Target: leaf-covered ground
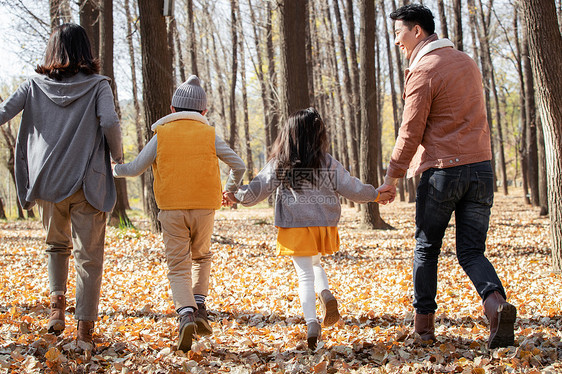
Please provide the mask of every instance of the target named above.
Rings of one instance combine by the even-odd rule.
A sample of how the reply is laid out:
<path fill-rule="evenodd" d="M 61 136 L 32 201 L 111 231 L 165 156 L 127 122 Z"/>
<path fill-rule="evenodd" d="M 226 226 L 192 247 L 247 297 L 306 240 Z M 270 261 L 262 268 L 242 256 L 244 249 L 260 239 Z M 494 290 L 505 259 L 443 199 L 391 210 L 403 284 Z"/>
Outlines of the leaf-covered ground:
<path fill-rule="evenodd" d="M 308 352 L 305 343 L 306 332 L 297 292 L 297 280 L 290 259 L 274 255 L 275 232 L 270 208 L 218 211 L 212 248 L 214 253 L 211 289 L 207 302 L 214 331 L 212 337 L 199 339 L 187 355 L 175 350 L 177 324 L 171 299 L 160 237 L 145 230 L 148 222 L 136 219 L 137 230 L 108 229 L 105 268 L 99 319 L 94 333 L 98 351 L 92 355 L 81 355 L 73 352 L 76 331 L 72 313 L 74 305 L 74 272 L 71 268 L 65 333 L 57 339 L 46 333 L 45 327 L 49 313 L 46 265 L 42 231 L 38 221 L 0 222 L 0 372 L 87 372 L 130 373 L 219 372 L 242 373 L 392 373 L 396 372 L 529 373 L 562 372 L 562 276 L 552 272 L 550 265 L 548 218 L 539 218 L 537 210 L 524 206 L 521 194 L 506 197 L 497 195 L 489 234 L 487 255 L 498 271 L 512 303 L 518 307 L 515 347 L 486 350 L 487 326 L 478 296 L 456 260 L 454 248 L 454 220 L 447 232 L 440 261 L 437 324 L 438 344 L 424 348 L 413 331 L 412 286 L 413 204 L 397 203 L 381 207 L 382 217 L 397 229 L 385 231 L 361 230 L 358 214 L 354 209 L 345 207 L 340 227 L 341 251 L 323 260 L 334 293 L 340 302 L 343 319 L 338 324 L 323 331 L 323 340 L 315 352 Z"/>

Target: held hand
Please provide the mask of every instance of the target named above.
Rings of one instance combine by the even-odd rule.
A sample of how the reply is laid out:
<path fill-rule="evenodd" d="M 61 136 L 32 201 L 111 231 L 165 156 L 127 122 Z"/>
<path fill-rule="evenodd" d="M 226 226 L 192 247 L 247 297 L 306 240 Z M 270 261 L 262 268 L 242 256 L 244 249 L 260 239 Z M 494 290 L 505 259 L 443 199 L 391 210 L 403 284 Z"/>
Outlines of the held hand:
<path fill-rule="evenodd" d="M 392 203 L 394 200 L 396 196 L 396 186 L 384 183 L 384 184 L 380 186 L 377 190 L 379 192 L 379 196 L 377 202 L 380 204 L 385 205 L 388 203 Z"/>
<path fill-rule="evenodd" d="M 233 203 L 237 203 L 240 201 L 235 197 L 233 192 L 223 191 L 222 201 L 222 205 L 226 207 L 229 207 L 233 205 Z"/>

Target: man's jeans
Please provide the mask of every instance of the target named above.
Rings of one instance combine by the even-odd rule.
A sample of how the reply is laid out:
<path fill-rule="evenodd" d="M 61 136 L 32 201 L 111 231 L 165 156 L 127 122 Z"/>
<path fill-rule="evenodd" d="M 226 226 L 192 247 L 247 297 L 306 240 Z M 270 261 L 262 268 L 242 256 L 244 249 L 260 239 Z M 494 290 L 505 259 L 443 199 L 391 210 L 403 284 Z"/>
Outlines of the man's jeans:
<path fill-rule="evenodd" d="M 493 174 L 490 161 L 476 163 L 442 169 L 432 168 L 423 173 L 417 190 L 416 207 L 416 245 L 414 257 L 413 279 L 414 287 L 414 306 L 417 313 L 426 314 L 435 312 L 437 308 L 436 302 L 438 258 L 442 244 L 442 240 L 453 211 L 455 211 L 456 227 L 456 251 L 458 261 L 471 280 L 483 301 L 492 291 L 497 291 L 505 297 L 505 292 L 493 266 L 484 255 L 491 208 L 493 203 Z"/>

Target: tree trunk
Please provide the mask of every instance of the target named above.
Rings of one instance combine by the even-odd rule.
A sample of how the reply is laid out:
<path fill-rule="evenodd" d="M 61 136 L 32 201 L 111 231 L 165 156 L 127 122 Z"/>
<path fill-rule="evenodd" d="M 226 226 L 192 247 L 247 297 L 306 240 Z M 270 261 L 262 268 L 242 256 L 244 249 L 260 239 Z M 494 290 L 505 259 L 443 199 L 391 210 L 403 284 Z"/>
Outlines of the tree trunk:
<path fill-rule="evenodd" d="M 527 135 L 526 143 L 527 147 L 527 159 L 528 163 L 527 168 L 528 184 L 530 191 L 530 198 L 531 202 L 535 207 L 540 205 L 538 186 L 538 156 L 536 132 L 537 123 L 536 115 L 534 80 L 529 53 L 529 36 L 525 32 L 523 43 L 523 71 L 525 79 L 525 93 L 526 113 Z"/>
<path fill-rule="evenodd" d="M 5 211 L 4 203 L 1 197 L 0 200 L 0 219 L 4 220 L 8 219 L 7 218 Z"/>
<path fill-rule="evenodd" d="M 141 118 L 140 105 L 138 97 L 138 85 L 136 71 L 136 66 L 135 51 L 134 47 L 132 26 L 134 23 L 130 7 L 129 0 L 124 0 L 124 5 L 127 22 L 127 40 L 129 55 L 129 59 L 131 71 L 132 95 L 134 111 L 134 120 L 136 132 L 137 154 L 141 151 L 145 144 L 144 141 L 145 138 L 144 129 L 141 122 Z M 141 191 L 141 198 L 143 206 L 143 210 L 146 214 L 148 213 L 147 200 L 147 193 L 145 183 L 144 175 L 140 175 Z"/>
<path fill-rule="evenodd" d="M 359 97 L 360 93 L 359 70 L 357 52 L 357 47 L 355 31 L 353 0 L 347 0 L 347 5 L 344 10 L 346 21 L 348 28 L 349 46 L 349 60 L 353 92 L 352 99 L 352 104 L 355 109 L 355 121 L 354 119 L 355 132 L 359 138 L 360 133 L 359 126 L 361 121 L 360 102 Z M 356 139 L 357 147 L 357 154 L 358 152 L 360 139 Z M 359 175 L 359 170 L 357 169 L 357 175 Z M 345 63 L 347 63 L 346 59 Z"/>
<path fill-rule="evenodd" d="M 169 113 L 169 107 L 172 96 L 172 65 L 169 51 L 166 43 L 161 42 L 166 39 L 166 22 L 164 16 L 162 16 L 163 0 L 138 0 L 140 21 L 143 81 L 143 93 L 147 143 L 152 135 L 151 125 L 159 119 Z M 157 218 L 158 210 L 154 196 L 153 187 L 153 176 L 152 171 L 146 171 L 146 185 L 150 192 L 148 201 L 152 230 L 160 232 L 161 228 Z"/>
<path fill-rule="evenodd" d="M 339 120 L 345 124 L 339 126 L 339 137 L 340 153 L 341 157 L 340 161 L 352 174 L 355 166 L 360 164 L 357 161 L 352 163 L 351 149 L 350 145 L 350 127 L 345 125 L 346 119 L 344 96 L 342 92 L 342 88 L 339 82 L 339 73 L 340 71 L 338 61 L 335 37 L 334 35 L 332 17 L 328 8 L 324 5 L 324 13 L 325 17 L 323 17 L 326 34 L 329 35 L 330 44 L 327 49 L 331 51 L 330 59 L 331 63 L 331 72 L 330 76 L 333 77 L 333 86 L 339 103 L 338 107 L 341 113 Z M 347 202 L 349 206 L 353 208 L 355 205 L 354 201 L 348 200 Z"/>
<path fill-rule="evenodd" d="M 79 13 L 80 17 L 80 24 L 85 30 L 88 37 L 90 41 L 93 56 L 99 57 L 100 32 L 99 25 L 99 6 L 96 0 L 80 0 L 80 9 Z"/>
<path fill-rule="evenodd" d="M 525 81 L 523 73 L 522 62 L 521 44 L 519 36 L 518 15 L 517 7 L 514 7 L 514 18 L 513 23 L 515 50 L 515 56 L 520 85 L 519 95 L 520 131 L 519 142 L 517 151 L 520 157 L 522 180 L 522 186 L 524 193 L 524 200 L 526 204 L 531 204 L 529 197 L 528 182 L 528 172 L 527 174 L 528 165 L 526 141 L 527 134 L 526 113 L 525 86 Z"/>
<path fill-rule="evenodd" d="M 190 57 L 191 69 L 191 74 L 195 75 L 199 75 L 197 63 L 197 48 L 195 28 L 194 21 L 193 0 L 187 0 L 187 12 L 188 24 L 187 30 L 188 52 Z"/>
<path fill-rule="evenodd" d="M 50 25 L 52 31 L 58 26 L 64 23 L 71 22 L 72 18 L 69 0 L 49 0 Z"/>
<path fill-rule="evenodd" d="M 315 99 L 314 79 L 313 66 L 313 61 L 315 60 L 313 56 L 312 43 L 312 38 L 310 30 L 311 21 L 310 16 L 310 10 L 311 4 L 308 0 L 305 9 L 305 41 L 306 63 L 308 82 L 307 81 L 308 86 L 309 104 L 311 106 L 316 106 Z"/>
<path fill-rule="evenodd" d="M 352 82 L 348 65 L 348 60 L 342 23 L 338 2 L 338 0 L 333 0 L 334 11 L 336 18 L 336 24 L 338 39 L 338 45 L 340 54 L 342 61 L 344 90 L 343 93 L 345 119 L 344 121 L 348 143 L 349 151 L 350 172 L 355 176 L 359 176 L 359 157 L 358 142 L 356 130 L 358 126 L 355 122 L 355 117 L 353 103 L 353 95 Z M 330 11 L 326 6 L 326 12 Z"/>
<path fill-rule="evenodd" d="M 380 135 L 377 122 L 377 112 L 375 78 L 375 52 L 374 48 L 375 40 L 375 6 L 374 1 L 366 0 L 360 0 L 360 60 L 362 64 L 360 71 L 360 84 L 361 130 L 361 178 L 363 182 L 377 185 L 378 181 L 378 170 L 377 166 L 378 162 L 377 158 L 378 152 L 376 148 L 377 140 Z M 365 209 L 362 209 L 362 225 L 371 229 L 380 228 L 389 228 L 389 225 L 384 222 L 380 216 L 378 203 L 367 203 Z"/>
<path fill-rule="evenodd" d="M 178 79 L 176 67 L 179 66 L 178 56 L 176 55 L 176 51 L 174 39 L 174 34 L 176 29 L 177 29 L 176 25 L 175 18 L 171 16 L 167 16 L 167 40 L 168 48 L 170 52 L 170 56 L 172 63 L 172 88 L 174 91 L 178 84 Z"/>
<path fill-rule="evenodd" d="M 244 40 L 244 36 L 241 29 L 239 29 L 239 46 L 240 64 L 240 68 L 242 91 L 243 118 L 244 136 L 244 141 L 246 157 L 246 164 L 248 179 L 250 181 L 254 178 L 253 170 L 253 160 L 251 146 L 251 140 L 249 126 L 249 121 L 248 98 L 247 91 L 246 72 L 245 59 Z M 238 4 L 237 13 L 240 14 L 240 9 Z"/>
<path fill-rule="evenodd" d="M 453 0 L 454 20 L 454 35 L 453 42 L 457 50 L 463 51 L 463 41 L 462 18 L 462 7 L 461 0 Z"/>
<path fill-rule="evenodd" d="M 484 13 L 482 2 L 483 1 L 479 0 L 479 8 L 475 8 L 471 11 L 476 11 L 480 16 L 482 22 L 478 23 L 476 17 L 474 20 L 477 22 L 472 26 L 476 28 L 480 44 L 480 53 L 485 101 L 487 117 L 490 129 L 490 138 L 492 154 L 492 159 L 491 161 L 494 172 L 494 192 L 497 192 L 497 185 L 496 166 L 493 136 L 494 132 L 493 119 L 491 107 L 491 96 L 490 92 L 491 88 L 491 70 L 489 54 L 490 52 L 488 34 L 489 16 Z"/>
<path fill-rule="evenodd" d="M 383 16 L 383 32 L 385 36 L 386 50 L 388 65 L 389 75 L 390 91 L 392 106 L 393 119 L 395 138 L 397 137 L 400 125 L 399 111 L 397 94 L 395 86 L 394 65 L 392 58 L 390 38 L 389 35 L 385 5 L 385 0 L 381 0 L 379 2 Z M 398 189 L 400 201 L 405 201 L 404 178 L 401 178 L 399 182 Z"/>
<path fill-rule="evenodd" d="M 540 206 L 540 210 L 539 214 L 542 216 L 548 215 L 548 196 L 547 185 L 548 181 L 547 176 L 546 153 L 544 136 L 544 132 L 540 117 L 537 120 L 537 129 L 538 164 L 539 173 L 538 178 L 538 182 Z"/>
<path fill-rule="evenodd" d="M 264 71 L 264 60 L 263 51 L 261 45 L 262 39 L 262 35 L 258 32 L 258 28 L 254 8 L 251 0 L 248 0 L 248 4 L 249 8 L 254 38 L 254 44 L 255 46 L 257 63 L 254 63 L 255 70 L 258 80 L 260 86 L 260 90 L 263 108 L 264 125 L 266 146 L 267 153 L 269 150 L 273 141 L 269 129 L 270 125 L 270 98 L 268 86 L 269 86 Z M 250 171 L 253 174 L 249 167 L 248 166 L 249 175 Z"/>
<path fill-rule="evenodd" d="M 269 109 L 270 107 L 269 123 L 268 128 L 272 144 L 277 137 L 281 108 L 275 104 L 279 102 L 278 91 L 278 84 L 275 60 L 275 51 L 273 41 L 273 32 L 272 28 L 273 22 L 273 9 L 269 0 L 266 4 L 267 17 L 266 30 L 267 40 L 266 44 L 267 48 L 268 70 L 268 75 L 270 102 Z"/>
<path fill-rule="evenodd" d="M 110 78 L 112 83 L 110 83 L 114 97 L 115 108 L 119 118 L 121 118 L 121 113 L 118 100 L 113 65 L 113 47 L 114 43 L 113 36 L 113 0 L 101 0 L 100 5 L 99 29 L 100 31 L 100 73 Z M 122 178 L 114 178 L 115 185 L 117 193 L 117 199 L 116 204 L 109 216 L 108 224 L 112 226 L 127 227 L 132 227 L 132 224 L 125 211 L 129 208 L 126 183 L 126 179 Z"/>
<path fill-rule="evenodd" d="M 306 8 L 308 5 L 308 0 L 287 0 L 279 4 L 280 12 L 280 30 L 281 52 L 282 86 L 281 103 L 283 120 L 287 119 L 289 115 L 296 111 L 310 106 L 308 84 L 308 68 L 293 68 L 297 66 L 306 67 L 306 13 Z"/>
<path fill-rule="evenodd" d="M 551 51 L 562 51 L 562 37 L 557 24 L 554 1 L 527 0 L 521 2 L 529 41 L 531 62 L 538 89 L 538 105 L 543 127 L 547 160 L 548 191 L 549 211 L 551 226 L 551 249 L 553 266 L 555 270 L 562 271 L 562 86 L 559 81 L 562 76 L 562 55 Z"/>
<path fill-rule="evenodd" d="M 238 132 L 236 120 L 236 87 L 238 63 L 237 49 L 238 47 L 238 22 L 237 20 L 238 16 L 236 10 L 237 4 L 237 0 L 230 0 L 231 12 L 231 28 L 232 50 L 231 76 L 230 87 L 230 100 L 229 111 L 230 129 L 229 142 L 230 148 L 236 151 L 237 149 L 237 142 Z"/>
<path fill-rule="evenodd" d="M 437 3 L 439 16 L 440 20 L 441 30 L 441 38 L 449 38 L 447 21 L 445 11 L 444 4 L 443 0 L 438 0 Z"/>

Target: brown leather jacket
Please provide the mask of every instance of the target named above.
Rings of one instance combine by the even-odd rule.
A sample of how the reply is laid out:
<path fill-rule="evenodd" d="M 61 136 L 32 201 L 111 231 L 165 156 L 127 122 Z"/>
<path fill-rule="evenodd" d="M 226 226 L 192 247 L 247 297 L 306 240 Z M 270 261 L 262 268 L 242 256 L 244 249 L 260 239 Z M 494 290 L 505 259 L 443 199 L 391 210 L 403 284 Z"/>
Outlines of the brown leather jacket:
<path fill-rule="evenodd" d="M 416 46 L 410 59 L 410 66 L 405 73 L 404 97 L 405 103 L 403 118 L 399 133 L 388 168 L 387 175 L 393 178 L 401 178 L 408 170 L 408 177 L 416 175 L 430 168 L 444 168 L 491 160 L 490 130 L 487 121 L 481 74 L 474 60 L 466 54 L 453 48 L 447 39 L 439 40 L 434 33 Z"/>

